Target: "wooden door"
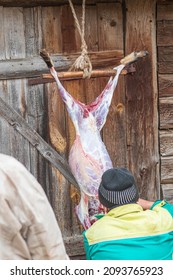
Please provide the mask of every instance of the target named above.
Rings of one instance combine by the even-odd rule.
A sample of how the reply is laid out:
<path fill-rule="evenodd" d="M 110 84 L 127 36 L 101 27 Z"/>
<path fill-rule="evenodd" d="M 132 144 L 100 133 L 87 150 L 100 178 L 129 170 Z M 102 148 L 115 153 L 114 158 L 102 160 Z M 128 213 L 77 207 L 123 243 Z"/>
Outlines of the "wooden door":
<path fill-rule="evenodd" d="M 42 185 L 53 208 L 62 232 L 68 253 L 71 258 L 85 258 L 81 234 L 82 229 L 73 209 L 80 199 L 80 193 L 74 185 L 67 163 L 69 151 L 75 138 L 75 131 L 73 125 L 59 96 L 55 83 L 42 79 L 41 74 L 48 72 L 46 66 L 39 56 L 40 49 L 45 48 L 53 55 L 57 71 L 66 71 L 80 52 L 80 38 L 70 9 L 66 1 L 44 1 L 44 7 L 42 1 L 0 1 L 0 95 L 2 99 L 0 111 L 1 117 L 0 122 L 1 152 L 13 155 L 27 167 Z M 135 64 L 136 72 L 132 74 L 121 75 L 112 102 L 105 126 L 102 132 L 102 136 L 111 158 L 114 166 L 127 167 L 133 172 L 143 198 L 154 199 L 159 196 L 159 165 L 158 138 L 156 64 L 155 21 L 155 1 L 149 0 L 103 1 L 87 1 L 86 10 L 86 27 L 85 34 L 89 53 L 92 57 L 93 67 L 111 68 L 116 65 L 123 56 L 133 51 L 145 49 L 149 51 L 148 58 Z M 85 80 L 63 80 L 63 85 L 76 99 L 87 103 L 95 99 L 106 85 L 109 77 L 98 77 Z M 74 1 L 77 15 L 80 19 L 81 13 L 81 1 Z"/>

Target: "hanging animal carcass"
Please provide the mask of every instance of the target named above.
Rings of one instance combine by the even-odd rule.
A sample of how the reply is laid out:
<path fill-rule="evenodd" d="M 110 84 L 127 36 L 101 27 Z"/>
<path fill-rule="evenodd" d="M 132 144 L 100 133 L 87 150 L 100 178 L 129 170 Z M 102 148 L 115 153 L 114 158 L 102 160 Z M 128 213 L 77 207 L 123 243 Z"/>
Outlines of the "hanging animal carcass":
<path fill-rule="evenodd" d="M 95 214 L 105 213 L 106 209 L 101 205 L 98 199 L 98 189 L 103 172 L 112 167 L 112 162 L 105 146 L 101 138 L 100 132 L 105 123 L 111 102 L 113 94 L 117 84 L 119 76 L 127 61 L 115 68 L 117 72 L 114 78 L 111 77 L 102 93 L 97 97 L 95 101 L 88 105 L 86 105 L 74 99 L 65 89 L 60 81 L 51 61 L 49 56 L 45 50 L 40 53 L 50 69 L 51 74 L 54 78 L 58 87 L 62 99 L 65 104 L 70 117 L 74 125 L 76 133 L 76 138 L 69 154 L 69 164 L 72 172 L 81 190 L 81 197 L 79 205 L 76 206 L 76 213 L 81 223 L 85 229 L 89 228 L 96 219 Z M 135 58 L 133 52 L 133 59 L 130 57 L 130 62 Z M 127 62 L 129 64 L 129 57 Z"/>

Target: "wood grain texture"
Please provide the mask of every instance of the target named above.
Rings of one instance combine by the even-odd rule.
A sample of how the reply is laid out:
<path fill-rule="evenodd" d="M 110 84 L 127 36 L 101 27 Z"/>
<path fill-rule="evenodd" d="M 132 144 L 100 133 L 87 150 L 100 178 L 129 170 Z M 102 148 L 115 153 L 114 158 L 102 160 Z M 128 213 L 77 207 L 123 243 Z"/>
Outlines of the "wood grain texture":
<path fill-rule="evenodd" d="M 50 200 L 59 225 L 62 233 L 63 237 L 68 237 L 72 235 L 73 233 L 73 221 L 71 218 L 73 209 L 71 209 L 72 202 L 70 196 L 70 185 L 69 183 L 62 174 L 62 173 L 53 167 L 51 167 L 51 172 L 49 172 L 51 179 Z"/>
<path fill-rule="evenodd" d="M 167 157 L 162 157 L 161 160 L 161 183 L 164 184 L 172 184 L 173 182 L 173 157 L 171 156 Z"/>
<path fill-rule="evenodd" d="M 86 103 L 86 98 L 85 83 L 81 80 L 77 80 L 75 81 L 63 81 L 63 84 L 66 89 L 75 99 L 80 101 L 81 102 Z M 77 234 L 81 233 L 83 229 L 82 228 L 76 215 L 74 210 L 76 205 L 79 204 L 80 197 L 80 193 L 71 185 L 70 190 L 71 202 L 72 200 L 71 209 L 71 217 L 73 224 L 73 232 Z M 67 147 L 66 152 L 68 157 L 71 148 L 73 144 L 76 137 L 76 134 L 74 126 L 66 110 L 66 129 Z"/>
<path fill-rule="evenodd" d="M 173 184 L 162 184 L 161 186 L 162 190 L 163 198 L 164 199 L 170 203 L 173 204 Z"/>
<path fill-rule="evenodd" d="M 62 155 L 62 157 L 66 158 L 66 148 L 67 144 L 66 135 L 66 123 L 65 110 L 64 105 L 59 94 L 57 87 L 55 83 L 51 84 L 48 84 L 45 89 L 46 90 L 47 108 L 48 117 L 47 121 L 48 135 L 49 141 L 54 148 Z M 68 236 L 72 234 L 72 228 L 73 226 L 71 216 L 71 204 L 72 204 L 70 196 L 70 184 L 58 170 L 53 167 L 50 168 L 51 183 L 50 196 L 51 204 L 53 208 L 62 232 L 63 236 Z"/>
<path fill-rule="evenodd" d="M 75 185 L 76 185 L 75 180 L 71 174 L 70 170 L 69 169 L 68 164 L 65 159 L 64 159 L 49 146 L 36 131 L 34 131 L 20 115 L 13 108 L 8 105 L 1 99 L 0 98 L 1 104 L 0 102 L 1 108 L 0 113 L 7 121 L 16 130 L 35 147 L 37 148 L 39 152 L 43 155 L 43 157 L 50 161 L 67 179 L 68 180 Z M 15 150 L 13 146 L 14 152 Z"/>
<path fill-rule="evenodd" d="M 26 86 L 26 81 L 24 80 L 11 81 L 9 80 L 7 84 L 7 89 L 9 93 L 9 99 L 8 103 L 16 112 L 24 118 L 25 118 L 26 110 L 25 94 L 26 90 L 25 88 Z M 10 138 L 10 154 L 21 162 L 26 166 L 30 166 L 29 148 L 29 144 L 28 141 L 11 126 L 10 129 L 9 140 Z M 8 114 L 9 116 L 9 112 L 8 110 Z M 2 112 L 2 107 L 1 110 Z M 14 122 L 15 124 L 15 119 Z"/>
<path fill-rule="evenodd" d="M 157 45 L 160 46 L 172 46 L 173 44 L 173 20 L 169 21 L 168 20 L 164 20 L 162 21 L 158 21 L 157 24 Z"/>
<path fill-rule="evenodd" d="M 158 70 L 159 74 L 172 74 L 173 72 L 173 61 L 170 61 L 166 62 L 162 62 L 158 63 Z"/>
<path fill-rule="evenodd" d="M 47 67 L 45 63 L 38 54 L 37 56 L 28 57 L 24 59 L 20 59 L 0 60 L 0 79 L 17 78 L 26 78 L 37 77 L 44 73 L 49 73 L 49 69 Z M 122 51 L 114 50 L 115 51 L 94 52 L 89 53 L 91 61 L 93 68 L 113 67 L 117 65 L 123 56 Z M 50 55 L 54 63 L 55 68 L 58 72 L 68 70 L 75 60 L 79 55 L 79 53 L 68 55 L 69 54 Z M 34 48 L 29 51 L 28 49 L 28 56 L 33 54 Z"/>
<path fill-rule="evenodd" d="M 4 33 L 4 29 L 3 14 L 3 7 L 0 7 L 0 60 L 5 59 L 5 54 L 4 50 L 5 48 Z"/>
<path fill-rule="evenodd" d="M 172 5 L 170 0 L 170 4 L 166 5 L 162 5 L 164 4 L 160 5 L 158 3 L 157 8 L 157 20 L 173 20 L 173 2 Z"/>
<path fill-rule="evenodd" d="M 56 6 L 64 4 L 68 4 L 68 0 L 33 0 L 0 0 L 0 5 L 9 7 L 14 6 L 30 7 L 37 6 Z M 87 4 L 95 4 L 99 2 L 101 2 L 99 3 L 105 2 L 105 0 L 91 0 L 87 0 Z M 81 5 L 81 0 L 73 0 L 73 3 L 76 4 Z M 106 2 L 110 3 L 113 1 L 111 0 L 106 0 L 107 1 Z M 115 0 L 115 2 L 122 2 L 122 0 Z"/>
<path fill-rule="evenodd" d="M 122 8 L 120 3 L 114 3 L 107 5 L 106 3 L 102 4 L 97 3 L 98 17 L 98 38 L 99 50 L 105 50 L 122 49 L 123 44 L 122 13 Z"/>
<path fill-rule="evenodd" d="M 70 259 L 72 259 L 76 256 L 78 256 L 79 260 L 80 259 L 82 258 L 80 257 L 85 255 L 83 244 L 83 237 L 80 235 L 76 235 L 76 236 L 64 238 L 64 241 L 67 252 L 70 257 Z"/>
<path fill-rule="evenodd" d="M 26 115 L 27 122 L 29 125 L 33 129 L 45 140 L 47 140 L 46 131 L 47 114 L 45 108 L 45 98 L 43 89 L 43 85 L 39 85 L 41 86 L 32 87 L 28 87 L 27 89 L 26 96 L 26 104 L 27 108 Z M 49 188 L 48 185 L 52 183 L 48 180 L 50 179 L 48 175 L 49 171 L 49 165 L 42 155 L 40 155 L 40 154 L 36 147 L 29 143 L 30 159 L 30 165 L 29 169 L 30 171 L 39 182 L 45 191 L 47 195 L 47 196 L 50 200 Z"/>
<path fill-rule="evenodd" d="M 103 130 L 103 138 L 113 162 L 114 166 L 128 167 L 134 174 L 142 197 L 150 199 L 158 198 L 160 186 L 159 177 L 161 177 L 161 185 L 163 197 L 171 201 L 173 187 L 173 140 L 173 83 L 172 78 L 173 60 L 172 1 L 157 1 L 157 19 L 156 18 L 156 2 L 151 0 L 124 0 L 122 12 L 122 1 L 87 0 L 86 9 L 86 25 L 85 34 L 89 52 L 94 68 L 112 67 L 118 64 L 124 53 L 128 54 L 135 50 L 145 49 L 149 51 L 149 56 L 135 64 L 136 72 L 125 77 L 121 75 L 115 92 L 106 123 Z M 72 17 L 67 0 L 52 0 L 48 1 L 36 0 L 27 1 L 19 0 L 0 0 L 0 62 L 0 91 L 0 95 L 4 101 L 14 107 L 18 114 L 24 118 L 32 128 L 58 152 L 64 160 L 68 159 L 69 150 L 75 138 L 75 131 L 73 125 L 68 116 L 54 83 L 43 85 L 30 86 L 27 80 L 19 78 L 38 77 L 43 73 L 48 73 L 46 66 L 39 56 L 39 52 L 42 47 L 46 47 L 53 56 L 57 71 L 66 71 L 80 53 L 80 38 Z M 0 117 L 0 133 L 1 141 L 0 150 L 8 154 L 12 154 L 23 162 L 39 181 L 42 185 L 52 206 L 63 235 L 68 253 L 72 259 L 81 259 L 85 258 L 80 224 L 74 212 L 74 208 L 79 201 L 80 195 L 74 186 L 69 184 L 65 177 L 42 156 L 33 145 L 26 140 Z M 108 78 L 101 77 L 88 80 L 63 81 L 65 88 L 78 100 L 88 103 L 94 100 L 100 93 L 106 84 Z M 158 46 L 158 65 L 159 105 L 158 100 L 156 73 L 156 34 Z M 79 19 L 81 15 L 81 0 L 73 0 Z M 158 112 L 160 120 L 160 155 L 158 149 Z M 159 155 L 161 159 L 159 174 Z M 157 23 L 157 35 L 155 28 L 156 19 Z M 17 7 L 4 8 L 11 5 Z M 102 49 L 102 53 L 97 51 Z"/>
<path fill-rule="evenodd" d="M 97 7 L 92 5 L 87 5 L 86 8 L 86 16 L 85 33 L 85 38 L 87 45 L 89 53 L 90 52 L 98 51 L 98 34 L 97 30 L 98 26 L 97 19 Z M 104 63 L 103 66 L 104 68 Z M 86 3 L 88 3 L 87 1 Z"/>
<path fill-rule="evenodd" d="M 10 155 L 10 140 L 9 136 L 10 132 L 10 125 L 9 127 L 1 116 L 0 121 L 0 140 L 1 138 L 0 145 L 0 152 L 3 153 Z M 9 101 L 9 94 L 7 90 L 7 85 L 8 81 L 0 81 L 0 96 L 4 101 L 4 102 L 8 103 Z"/>
<path fill-rule="evenodd" d="M 66 5 L 62 7 L 62 41 L 63 43 L 62 48 L 62 52 L 72 53 L 77 51 L 80 52 L 80 46 L 81 44 L 79 40 L 77 42 L 76 37 L 77 35 L 78 39 L 79 39 L 74 20 L 73 16 L 70 9 L 69 5 Z"/>
<path fill-rule="evenodd" d="M 43 48 L 45 48 L 48 52 L 53 53 L 57 53 L 62 51 L 62 38 L 61 34 L 62 30 L 62 7 L 43 7 L 42 10 L 42 22 L 43 42 Z"/>
<path fill-rule="evenodd" d="M 173 96 L 173 74 L 160 74 L 158 75 L 159 89 L 159 96 L 162 97 L 169 97 Z"/>
<path fill-rule="evenodd" d="M 66 137 L 66 132 L 65 134 L 66 127 L 65 122 L 66 124 L 65 113 L 65 108 L 58 91 L 57 87 L 55 83 L 51 84 L 49 84 L 46 88 L 47 100 L 47 104 L 48 112 L 47 110 L 48 116 L 48 124 L 50 136 L 50 141 L 53 147 L 60 153 L 65 153 L 67 144 Z"/>
<path fill-rule="evenodd" d="M 127 166 L 127 156 L 126 152 L 127 150 L 126 143 L 126 130 L 125 107 L 125 97 L 124 78 L 120 76 L 111 104 L 107 118 L 106 123 L 103 129 L 103 140 L 106 146 L 114 166 Z M 98 20 L 99 50 L 123 49 L 123 36 L 122 13 L 122 8 L 120 3 L 112 3 L 109 7 L 106 3 L 97 5 L 98 13 Z M 99 80 L 100 87 L 100 91 L 102 91 L 106 85 L 108 79 L 104 78 Z"/>
<path fill-rule="evenodd" d="M 26 53 L 26 57 L 29 57 L 38 56 L 41 48 L 42 48 L 42 19 L 41 21 L 42 15 L 42 11 L 41 7 L 36 7 L 34 8 L 27 8 L 23 9 L 24 20 L 25 34 L 25 39 L 26 41 L 25 45 Z"/>
<path fill-rule="evenodd" d="M 156 66 L 156 43 L 154 39 L 155 29 L 155 1 L 148 0 L 146 1 L 138 1 L 140 0 L 131 1 L 127 0 L 126 3 L 127 12 L 126 21 L 126 54 L 130 53 L 135 50 L 145 49 L 149 51 L 149 56 L 143 60 L 136 63 L 136 74 L 127 76 L 126 81 L 127 109 L 127 134 L 128 156 L 128 160 L 129 168 L 135 176 L 142 197 L 150 199 L 156 199 L 159 195 L 160 186 L 159 185 L 159 172 L 158 133 L 157 129 L 158 125 L 157 114 L 157 81 L 155 64 Z"/>
<path fill-rule="evenodd" d="M 23 9 L 21 8 L 13 8 L 7 9 L 9 8 L 4 8 L 4 27 L 5 47 L 5 55 L 7 59 L 11 59 L 24 58 L 25 56 L 25 39 L 24 30 L 23 13 Z"/>
<path fill-rule="evenodd" d="M 173 46 L 167 46 L 169 47 L 162 46 L 164 47 L 158 47 L 158 61 L 161 62 L 166 62 L 173 61 Z"/>
<path fill-rule="evenodd" d="M 103 129 L 103 138 L 112 161 L 114 167 L 127 167 L 127 158 L 126 125 L 126 113 L 125 96 L 124 81 L 124 77 L 121 76 L 119 79 L 118 84 L 113 97 L 106 123 Z M 103 80 L 102 83 L 100 84 L 103 84 Z"/>
<path fill-rule="evenodd" d="M 46 93 L 48 113 L 48 137 L 51 144 L 54 148 L 60 152 L 62 156 L 68 160 L 69 149 L 75 137 L 75 133 L 73 125 L 70 120 L 60 96 L 57 87 L 55 83 L 46 85 Z M 69 5 L 56 8 L 59 16 L 58 19 L 52 7 L 49 10 L 48 18 L 46 20 L 47 12 L 46 7 L 44 11 L 45 15 L 44 34 L 44 46 L 54 52 L 66 52 L 68 56 L 75 51 L 76 52 L 81 50 L 77 48 L 78 41 L 76 41 L 77 36 L 73 18 L 70 12 Z M 75 205 L 71 196 L 71 189 L 72 187 L 67 181 L 61 173 L 53 168 L 51 168 L 51 175 L 52 189 L 51 200 L 55 214 L 62 230 L 63 236 L 70 236 L 74 233 L 81 233 L 78 223 L 76 215 L 74 212 Z M 70 93 L 74 93 L 71 89 L 73 88 L 73 82 L 69 83 L 69 87 L 64 83 L 65 87 Z M 65 58 L 68 64 L 67 70 L 70 66 L 68 58 Z M 80 54 L 76 54 L 75 58 Z M 50 33 L 47 38 L 47 33 Z M 49 40 L 49 35 L 52 38 Z M 76 192 L 75 187 L 73 192 Z M 51 33 L 49 32 L 53 28 Z M 75 98 L 76 91 L 74 96 Z"/>
<path fill-rule="evenodd" d="M 161 98 L 159 99 L 160 109 L 160 128 L 163 129 L 169 129 L 173 128 L 173 97 L 168 97 L 166 98 Z"/>
<path fill-rule="evenodd" d="M 173 69 L 173 27 L 173 2 L 171 5 L 171 1 L 159 1 L 159 4 L 157 6 L 157 34 L 158 56 L 158 70 L 159 98 L 160 96 L 159 103 L 160 127 L 160 132 L 159 132 L 161 163 L 161 185 L 162 197 L 172 203 L 173 185 L 172 171 L 173 149 L 173 136 L 172 129 L 173 125 L 172 121 L 173 115 Z"/>
<path fill-rule="evenodd" d="M 164 5 L 168 5 L 172 4 L 172 0 L 157 0 L 157 4 L 160 5 L 158 4 Z"/>
<path fill-rule="evenodd" d="M 160 153 L 162 157 L 169 156 L 173 156 L 173 130 L 169 129 L 170 130 L 162 130 L 159 132 L 160 144 Z"/>

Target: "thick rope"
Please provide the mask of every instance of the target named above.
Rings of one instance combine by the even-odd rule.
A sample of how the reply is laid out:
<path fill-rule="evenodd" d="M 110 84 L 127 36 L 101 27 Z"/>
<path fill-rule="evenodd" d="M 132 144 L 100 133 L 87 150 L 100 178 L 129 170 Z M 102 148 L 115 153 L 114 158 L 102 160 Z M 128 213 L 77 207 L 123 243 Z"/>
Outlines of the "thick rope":
<path fill-rule="evenodd" d="M 76 14 L 74 7 L 71 0 L 68 0 L 72 11 L 73 17 L 74 17 L 76 26 L 78 30 L 79 34 L 81 38 L 81 54 L 76 60 L 71 67 L 70 70 L 77 70 L 79 69 L 83 71 L 83 78 L 89 78 L 91 75 L 92 69 L 92 65 L 90 59 L 88 55 L 87 45 L 85 39 L 85 0 L 83 0 L 82 7 L 82 20 L 81 25 L 80 27 L 79 21 Z"/>

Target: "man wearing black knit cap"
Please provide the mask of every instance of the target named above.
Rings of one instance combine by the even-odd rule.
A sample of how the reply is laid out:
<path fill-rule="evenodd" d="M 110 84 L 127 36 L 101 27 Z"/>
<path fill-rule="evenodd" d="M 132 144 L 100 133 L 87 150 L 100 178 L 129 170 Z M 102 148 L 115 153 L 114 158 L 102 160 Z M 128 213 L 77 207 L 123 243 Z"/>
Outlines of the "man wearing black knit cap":
<path fill-rule="evenodd" d="M 104 215 L 87 230 L 83 233 L 84 239 L 84 245 L 86 253 L 86 258 L 92 260 L 171 260 L 173 257 L 173 206 L 167 202 L 158 200 L 154 202 L 146 201 L 148 200 L 139 199 L 139 193 L 133 176 L 126 168 L 112 168 L 103 173 L 98 192 L 99 199 L 103 206 L 107 207 L 109 211 L 106 215 Z"/>

